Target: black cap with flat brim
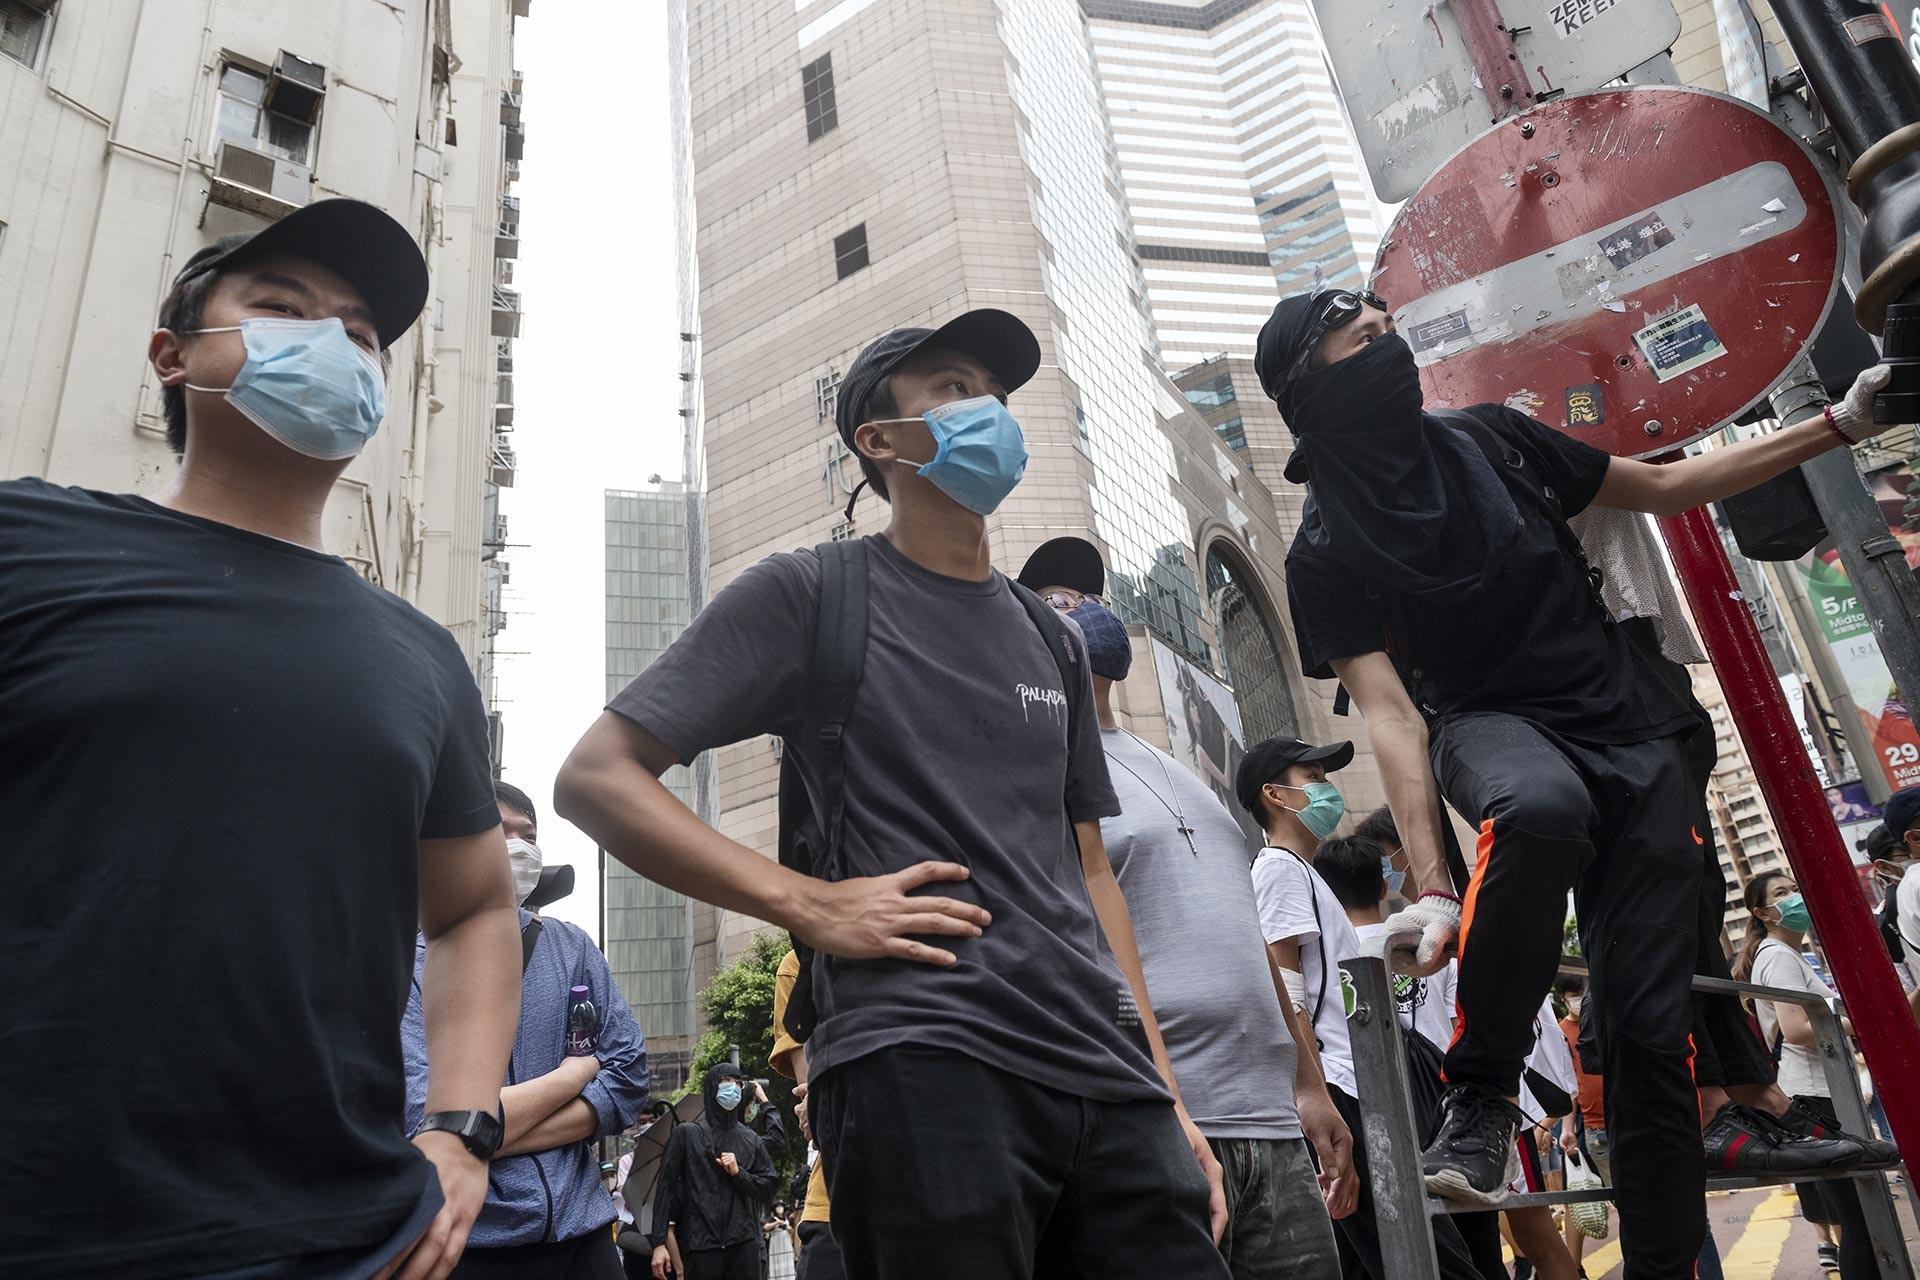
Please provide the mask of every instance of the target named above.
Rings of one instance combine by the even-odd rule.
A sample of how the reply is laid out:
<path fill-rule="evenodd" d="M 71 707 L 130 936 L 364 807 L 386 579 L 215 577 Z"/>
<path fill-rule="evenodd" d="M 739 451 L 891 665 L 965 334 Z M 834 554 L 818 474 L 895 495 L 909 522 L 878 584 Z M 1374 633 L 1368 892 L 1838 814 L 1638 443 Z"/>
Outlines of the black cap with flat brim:
<path fill-rule="evenodd" d="M 1075 536 L 1062 536 L 1045 542 L 1029 556 L 1017 579 L 1020 584 L 1034 591 L 1053 586 L 1065 587 L 1085 595 L 1104 596 L 1105 567 L 1099 550 L 1088 540 Z"/>
<path fill-rule="evenodd" d="M 1354 745 L 1347 741 L 1318 746 L 1294 737 L 1277 737 L 1264 740 L 1250 749 L 1242 761 L 1235 780 L 1235 795 L 1250 815 L 1261 818 L 1257 797 L 1263 787 L 1277 778 L 1290 766 L 1300 763 L 1321 763 L 1329 774 L 1345 767 L 1354 759 Z"/>
<path fill-rule="evenodd" d="M 358 292 L 372 314 L 382 350 L 396 342 L 419 318 L 428 296 L 429 280 L 425 258 L 413 237 L 401 223 L 376 206 L 352 199 L 329 199 L 297 209 L 256 233 L 227 235 L 192 256 L 175 278 L 174 287 L 196 278 L 268 257 L 282 255 L 311 261 L 337 274 Z"/>
<path fill-rule="evenodd" d="M 1040 346 L 1031 329 L 1015 315 L 992 307 L 971 310 L 936 328 L 897 328 L 870 344 L 858 356 L 841 383 L 836 405 L 836 426 L 843 440 L 851 447 L 855 431 L 866 418 L 866 402 L 872 391 L 907 358 L 922 348 L 958 350 L 979 360 L 996 378 L 1005 392 L 1011 393 L 1029 381 L 1040 365 Z"/>

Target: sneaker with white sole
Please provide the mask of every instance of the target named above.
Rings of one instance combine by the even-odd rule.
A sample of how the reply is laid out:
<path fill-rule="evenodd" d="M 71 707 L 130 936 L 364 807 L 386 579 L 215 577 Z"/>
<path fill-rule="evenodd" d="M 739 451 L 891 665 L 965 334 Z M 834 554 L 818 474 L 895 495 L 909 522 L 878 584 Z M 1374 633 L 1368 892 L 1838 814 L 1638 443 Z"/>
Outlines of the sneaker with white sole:
<path fill-rule="evenodd" d="M 1516 1135 L 1523 1119 L 1516 1106 L 1489 1087 L 1471 1082 L 1450 1087 L 1442 1101 L 1443 1115 L 1439 1130 L 1423 1155 L 1424 1182 L 1428 1193 L 1457 1202 L 1492 1208 L 1508 1196 L 1508 1184 L 1521 1174 Z"/>

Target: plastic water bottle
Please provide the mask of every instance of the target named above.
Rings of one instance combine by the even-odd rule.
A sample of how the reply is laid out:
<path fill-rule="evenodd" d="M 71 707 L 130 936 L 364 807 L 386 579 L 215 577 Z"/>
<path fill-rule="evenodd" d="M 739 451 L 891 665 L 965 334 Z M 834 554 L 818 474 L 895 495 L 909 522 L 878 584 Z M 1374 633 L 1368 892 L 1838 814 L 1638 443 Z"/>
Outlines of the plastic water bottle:
<path fill-rule="evenodd" d="M 597 1012 L 588 986 L 571 986 L 565 1043 L 565 1056 L 591 1056 L 597 1050 Z"/>

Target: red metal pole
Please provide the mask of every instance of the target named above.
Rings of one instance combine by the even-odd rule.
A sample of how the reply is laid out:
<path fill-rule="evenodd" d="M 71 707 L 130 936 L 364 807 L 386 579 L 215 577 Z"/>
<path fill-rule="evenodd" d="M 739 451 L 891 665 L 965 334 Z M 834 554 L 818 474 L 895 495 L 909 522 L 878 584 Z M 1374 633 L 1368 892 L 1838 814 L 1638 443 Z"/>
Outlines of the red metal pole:
<path fill-rule="evenodd" d="M 1716 529 L 1704 508 L 1660 520 L 1662 532 L 1737 728 L 1744 743 L 1851 1020 L 1878 1086 L 1878 1094 L 1908 1167 L 1920 1168 L 1920 1092 L 1901 1085 L 1920 1079 L 1920 1035 L 1831 814 Z"/>
<path fill-rule="evenodd" d="M 1453 0 L 1452 14 L 1492 111 L 1492 121 L 1534 106 L 1534 94 L 1512 38 L 1495 0 Z"/>

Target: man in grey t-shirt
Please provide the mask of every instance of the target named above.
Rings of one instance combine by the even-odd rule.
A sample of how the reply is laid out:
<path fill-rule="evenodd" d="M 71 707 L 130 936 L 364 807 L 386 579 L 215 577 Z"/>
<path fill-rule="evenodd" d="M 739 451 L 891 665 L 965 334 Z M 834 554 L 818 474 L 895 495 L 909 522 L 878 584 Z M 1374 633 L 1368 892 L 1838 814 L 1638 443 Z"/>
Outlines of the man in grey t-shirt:
<path fill-rule="evenodd" d="M 1132 917 L 1144 973 L 1184 1102 L 1225 1169 L 1229 1220 L 1219 1245 L 1236 1280 L 1337 1280 L 1341 1269 L 1329 1216 L 1351 1213 L 1357 1199 L 1349 1132 L 1330 1097 L 1313 1054 L 1297 1053 L 1295 1038 L 1311 1031 L 1298 1017 L 1264 945 L 1254 898 L 1247 836 L 1207 785 L 1181 764 L 1119 726 L 1112 707 L 1112 685 L 1125 678 L 1133 657 L 1128 631 L 1103 602 L 1105 570 L 1099 551 L 1085 539 L 1062 536 L 1035 550 L 1018 579 L 1079 625 L 1086 641 L 1098 716 L 1120 813 L 1101 822 L 1104 843 Z M 1323 1173 L 1316 1181 L 1315 1152 Z"/>
<path fill-rule="evenodd" d="M 698 615 L 681 638 L 611 703 L 562 770 L 555 804 L 617 858 L 670 888 L 788 929 L 817 950 L 810 976 L 818 1020 L 809 1040 L 809 1112 L 833 1198 L 833 1234 L 852 1280 L 942 1280 L 1066 1270 L 1109 1278 L 1226 1277 L 1215 1243 L 1226 1216 L 1217 1160 L 1171 1094 L 1172 1076 L 1140 971 L 1130 920 L 1100 839 L 1099 819 L 1116 813 L 1080 648 L 1070 635 L 1041 627 L 989 561 L 985 519 L 1024 474 L 1026 449 L 1004 399 L 1039 370 L 1040 346 L 1025 325 L 1004 311 L 975 310 L 936 330 L 898 329 L 870 345 L 849 368 L 836 405 L 837 426 L 871 486 L 893 507 L 887 532 L 860 540 L 868 584 L 865 667 L 839 745 L 846 776 L 841 842 L 813 877 L 797 874 L 701 825 L 657 780 L 669 765 L 755 735 L 781 735 L 816 807 L 823 796 L 823 738 L 804 731 L 823 564 L 813 551 L 772 556 L 745 570 Z M 1075 679 L 1066 688 L 1051 645 L 1065 641 Z"/>

